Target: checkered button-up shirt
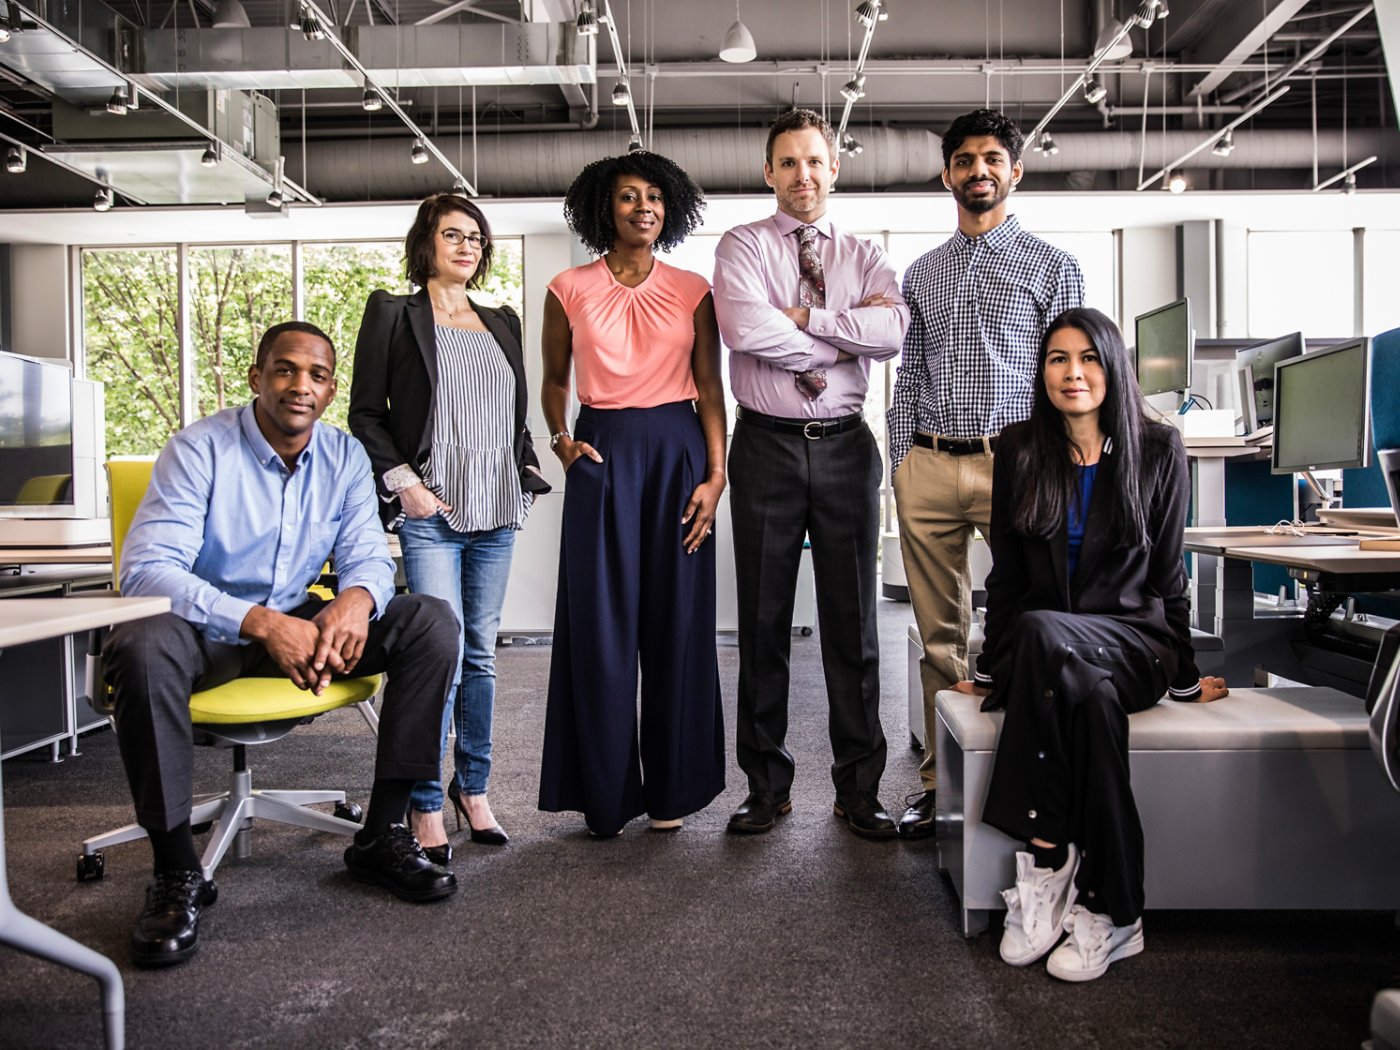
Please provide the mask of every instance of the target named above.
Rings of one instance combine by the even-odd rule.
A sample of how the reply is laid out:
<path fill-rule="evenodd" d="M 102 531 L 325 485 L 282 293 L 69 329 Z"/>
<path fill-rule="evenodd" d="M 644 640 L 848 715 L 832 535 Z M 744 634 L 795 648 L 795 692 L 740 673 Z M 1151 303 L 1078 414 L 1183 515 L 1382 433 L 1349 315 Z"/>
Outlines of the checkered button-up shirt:
<path fill-rule="evenodd" d="M 970 238 L 960 232 L 914 261 L 905 274 L 903 290 L 912 314 L 888 414 L 891 470 L 897 469 L 910 448 L 916 431 L 962 439 L 994 433 L 1029 416 L 1040 339 L 1049 322 L 1066 309 L 1083 305 L 1084 281 L 1075 257 L 1023 231 L 1014 215 L 1002 223 L 981 237 Z"/>

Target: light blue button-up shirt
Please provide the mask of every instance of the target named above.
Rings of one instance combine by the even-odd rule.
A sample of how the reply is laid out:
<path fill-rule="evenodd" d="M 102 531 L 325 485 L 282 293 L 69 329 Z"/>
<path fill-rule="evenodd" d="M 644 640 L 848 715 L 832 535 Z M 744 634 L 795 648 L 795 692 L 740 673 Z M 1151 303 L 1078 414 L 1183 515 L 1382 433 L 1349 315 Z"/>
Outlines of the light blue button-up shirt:
<path fill-rule="evenodd" d="M 123 594 L 169 596 L 173 612 L 198 627 L 213 642 L 241 644 L 240 626 L 255 603 L 284 613 L 302 604 L 332 553 L 341 590 L 361 586 L 373 597 L 377 617 L 394 594 L 394 566 L 378 514 L 370 461 L 360 443 L 340 430 L 318 422 L 292 473 L 259 430 L 252 403 L 244 407 L 225 409 L 176 433 L 158 457 L 149 488 L 128 531 L 121 558 L 120 587 Z"/>

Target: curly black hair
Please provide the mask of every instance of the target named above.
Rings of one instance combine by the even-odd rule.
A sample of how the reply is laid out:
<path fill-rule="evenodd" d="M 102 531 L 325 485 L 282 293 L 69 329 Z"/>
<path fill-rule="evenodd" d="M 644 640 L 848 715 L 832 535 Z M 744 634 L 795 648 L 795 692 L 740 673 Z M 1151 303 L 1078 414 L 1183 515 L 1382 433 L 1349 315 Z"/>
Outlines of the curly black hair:
<path fill-rule="evenodd" d="M 1007 152 L 1013 165 L 1020 161 L 1024 147 L 1024 136 L 1017 124 L 1003 113 L 989 109 L 979 109 L 962 115 L 956 118 L 942 137 L 942 150 L 945 170 L 949 167 L 954 153 L 967 138 L 995 137 Z"/>
<path fill-rule="evenodd" d="M 612 249 L 616 236 L 612 197 L 617 178 L 623 175 L 637 176 L 660 189 L 665 209 L 663 225 L 653 247 L 668 252 L 682 243 L 700 224 L 705 201 L 702 190 L 681 168 L 668 158 L 654 153 L 639 151 L 595 161 L 586 166 L 574 180 L 565 197 L 564 214 L 569 227 L 591 251 L 601 256 Z"/>

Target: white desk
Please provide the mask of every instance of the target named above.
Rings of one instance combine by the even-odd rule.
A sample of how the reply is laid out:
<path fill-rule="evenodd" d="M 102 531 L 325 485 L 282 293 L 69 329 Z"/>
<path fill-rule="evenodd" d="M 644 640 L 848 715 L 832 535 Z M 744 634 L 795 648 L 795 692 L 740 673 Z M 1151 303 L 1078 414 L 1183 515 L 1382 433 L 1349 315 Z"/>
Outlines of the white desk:
<path fill-rule="evenodd" d="M 18 911 L 10 895 L 6 871 L 3 812 L 3 781 L 0 777 L 0 942 L 25 952 L 97 978 L 102 990 L 106 1047 L 117 1048 L 124 1046 L 124 991 L 119 971 L 110 959 Z M 161 614 L 171 610 L 168 598 L 60 598 L 16 599 L 0 602 L 0 658 L 5 648 Z"/>

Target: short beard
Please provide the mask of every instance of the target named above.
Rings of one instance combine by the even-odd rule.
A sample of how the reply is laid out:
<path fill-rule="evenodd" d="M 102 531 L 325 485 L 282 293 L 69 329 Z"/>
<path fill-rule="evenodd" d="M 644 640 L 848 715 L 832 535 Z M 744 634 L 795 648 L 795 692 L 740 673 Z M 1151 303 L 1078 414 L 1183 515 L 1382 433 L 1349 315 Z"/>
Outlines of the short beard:
<path fill-rule="evenodd" d="M 972 214 L 984 214 L 993 210 L 1005 202 L 1009 196 L 1009 191 L 1002 193 L 995 193 L 987 197 L 973 198 L 961 192 L 956 193 L 955 196 L 960 206 L 966 211 Z"/>

